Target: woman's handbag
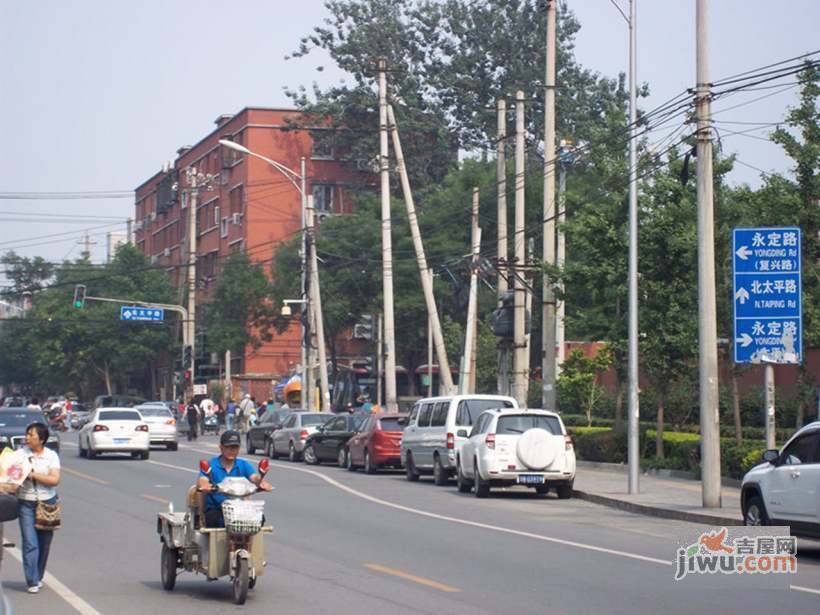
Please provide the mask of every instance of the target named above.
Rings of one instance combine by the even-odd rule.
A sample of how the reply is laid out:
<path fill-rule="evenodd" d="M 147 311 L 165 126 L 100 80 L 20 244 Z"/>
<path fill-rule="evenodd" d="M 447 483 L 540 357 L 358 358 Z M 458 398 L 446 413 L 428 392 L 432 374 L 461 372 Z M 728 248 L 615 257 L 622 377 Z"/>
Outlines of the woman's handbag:
<path fill-rule="evenodd" d="M 38 495 L 35 510 L 35 522 L 34 526 L 36 530 L 53 531 L 61 528 L 61 504 L 57 501 L 51 504 L 39 499 Z M 34 481 L 35 494 L 37 494 L 37 486 L 36 481 Z"/>

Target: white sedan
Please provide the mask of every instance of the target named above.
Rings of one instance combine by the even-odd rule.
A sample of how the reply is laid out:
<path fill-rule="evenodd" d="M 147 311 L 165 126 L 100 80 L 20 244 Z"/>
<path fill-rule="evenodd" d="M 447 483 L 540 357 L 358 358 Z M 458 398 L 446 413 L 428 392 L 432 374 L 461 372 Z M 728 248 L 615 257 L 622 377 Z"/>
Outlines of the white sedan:
<path fill-rule="evenodd" d="M 150 441 L 152 445 L 161 445 L 170 450 L 178 450 L 178 444 L 177 423 L 171 411 L 163 404 L 146 403 L 136 407 L 135 409 L 140 412 L 144 421 L 148 424 Z"/>
<path fill-rule="evenodd" d="M 140 412 L 131 408 L 115 408 L 102 408 L 95 410 L 91 418 L 80 430 L 78 439 L 79 455 L 91 459 L 102 453 L 117 452 L 129 452 L 135 458 L 149 459 L 150 437 L 148 424 L 144 421 Z"/>

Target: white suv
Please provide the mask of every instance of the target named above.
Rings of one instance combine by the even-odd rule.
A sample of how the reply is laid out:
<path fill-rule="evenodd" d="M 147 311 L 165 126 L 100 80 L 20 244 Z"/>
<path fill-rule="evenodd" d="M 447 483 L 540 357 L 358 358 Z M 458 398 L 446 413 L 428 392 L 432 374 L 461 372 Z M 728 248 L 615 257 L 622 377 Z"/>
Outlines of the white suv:
<path fill-rule="evenodd" d="M 571 439 L 567 434 L 560 416 L 554 412 L 534 409 L 494 409 L 482 413 L 474 424 L 468 440 L 458 452 L 457 464 L 457 480 L 459 492 L 467 493 L 472 488 L 477 498 L 488 497 L 491 486 L 521 485 L 535 488 L 537 494 L 546 494 L 551 488 L 555 488 L 560 499 L 571 498 L 576 469 L 576 459 Z"/>
<path fill-rule="evenodd" d="M 766 451 L 763 456 L 763 463 L 751 469 L 744 477 L 741 488 L 741 504 L 745 525 L 790 525 L 793 534 L 820 536 L 820 420 L 802 428 L 789 440 L 779 453 L 776 449 Z"/>

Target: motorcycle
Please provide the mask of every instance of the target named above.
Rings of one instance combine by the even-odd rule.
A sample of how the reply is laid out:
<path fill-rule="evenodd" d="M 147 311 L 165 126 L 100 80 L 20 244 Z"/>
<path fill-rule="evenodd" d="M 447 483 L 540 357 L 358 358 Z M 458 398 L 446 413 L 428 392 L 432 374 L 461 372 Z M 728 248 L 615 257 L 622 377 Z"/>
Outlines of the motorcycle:
<path fill-rule="evenodd" d="M 206 528 L 200 521 L 200 489 L 195 485 L 189 490 L 187 512 L 174 512 L 172 502 L 167 512 L 158 513 L 157 529 L 161 542 L 161 581 L 164 589 L 170 591 L 174 589 L 177 574 L 179 570 L 204 574 L 209 581 L 229 575 L 233 585 L 233 599 L 235 604 L 244 604 L 249 590 L 254 587 L 264 567 L 264 534 L 273 532 L 273 527 L 263 526 L 264 502 L 248 498 L 260 489 L 244 477 L 228 477 L 217 484 L 211 484 L 211 490 L 228 496 L 222 505 L 225 528 Z M 258 473 L 263 477 L 268 472 L 269 462 L 263 458 L 258 465 Z M 211 471 L 209 462 L 202 460 L 199 467 L 210 479 Z"/>
<path fill-rule="evenodd" d="M 62 409 L 55 409 L 48 412 L 48 425 L 49 429 L 57 431 L 64 432 L 68 430 L 68 427 L 66 423 L 66 415 L 64 414 Z"/>

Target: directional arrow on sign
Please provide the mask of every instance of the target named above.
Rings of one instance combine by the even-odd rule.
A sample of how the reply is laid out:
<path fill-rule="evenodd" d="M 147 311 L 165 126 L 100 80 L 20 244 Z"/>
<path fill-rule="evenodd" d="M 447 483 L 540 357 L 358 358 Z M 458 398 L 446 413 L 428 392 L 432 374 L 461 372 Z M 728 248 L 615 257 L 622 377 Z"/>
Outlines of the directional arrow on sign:
<path fill-rule="evenodd" d="M 750 297 L 749 293 L 745 288 L 741 287 L 735 294 L 735 299 L 738 300 L 741 305 L 745 304 L 745 303 Z"/>
<path fill-rule="evenodd" d="M 126 319 L 130 319 L 132 315 L 131 311 L 125 311 L 123 314 Z"/>
<path fill-rule="evenodd" d="M 736 342 L 740 344 L 744 348 L 749 346 L 753 342 L 753 338 L 749 335 L 747 333 L 743 333 L 740 337 L 736 339 Z"/>
<path fill-rule="evenodd" d="M 747 260 L 753 253 L 747 246 L 741 246 L 736 252 L 738 257 L 743 260 Z"/>

